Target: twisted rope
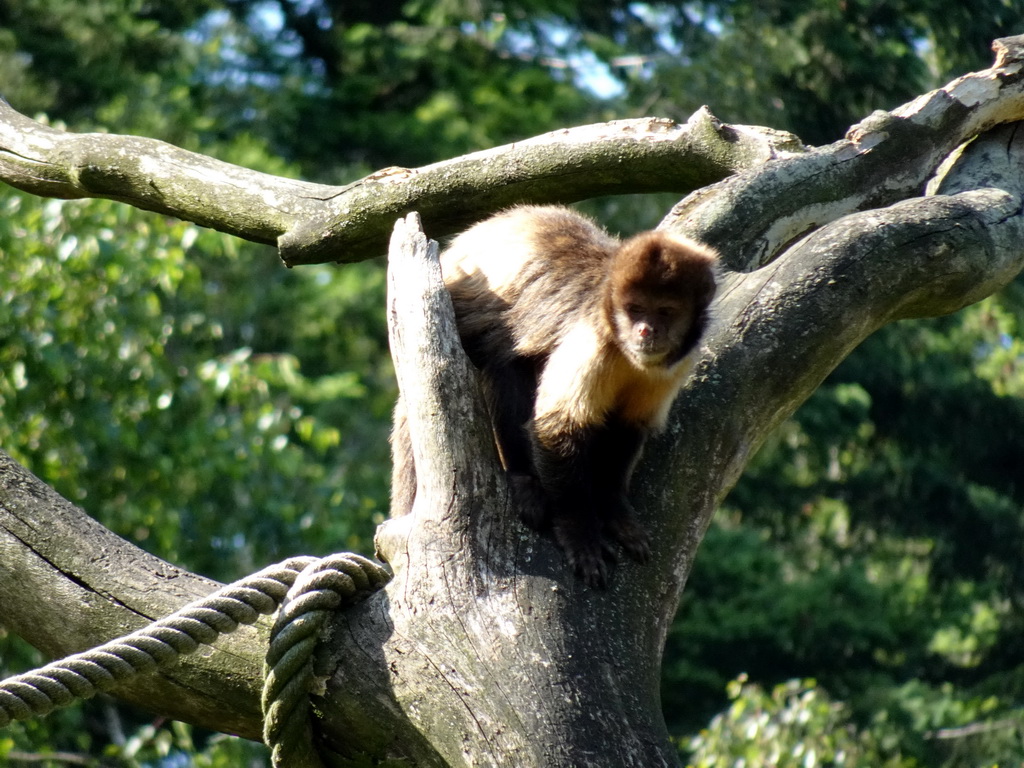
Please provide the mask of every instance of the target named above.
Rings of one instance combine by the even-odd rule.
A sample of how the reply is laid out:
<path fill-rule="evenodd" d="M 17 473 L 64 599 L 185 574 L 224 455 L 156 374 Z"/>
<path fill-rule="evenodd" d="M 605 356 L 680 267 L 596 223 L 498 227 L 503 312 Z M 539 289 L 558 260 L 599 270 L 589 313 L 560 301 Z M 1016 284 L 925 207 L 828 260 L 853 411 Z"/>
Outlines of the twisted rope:
<path fill-rule="evenodd" d="M 308 698 L 313 677 L 312 654 L 320 628 L 332 610 L 358 602 L 387 583 L 391 575 L 380 564 L 354 554 L 340 554 L 321 559 L 306 557 L 291 558 L 224 587 L 131 634 L 24 674 L 0 681 L 0 728 L 15 720 L 43 716 L 78 699 L 89 698 L 133 676 L 165 666 L 245 624 L 252 624 L 282 606 L 271 634 L 271 642 L 266 661 L 263 700 L 266 740 L 276 766 L 312 766 L 322 765 L 313 747 Z"/>
<path fill-rule="evenodd" d="M 321 768 L 323 764 L 315 745 L 309 697 L 314 683 L 313 653 L 323 623 L 338 608 L 353 605 L 384 586 L 390 578 L 390 573 L 378 563 L 351 553 L 330 556 L 311 564 L 299 575 L 282 604 L 272 629 L 265 664 L 262 703 L 264 718 L 264 741 L 271 749 L 272 764 L 280 768 Z"/>

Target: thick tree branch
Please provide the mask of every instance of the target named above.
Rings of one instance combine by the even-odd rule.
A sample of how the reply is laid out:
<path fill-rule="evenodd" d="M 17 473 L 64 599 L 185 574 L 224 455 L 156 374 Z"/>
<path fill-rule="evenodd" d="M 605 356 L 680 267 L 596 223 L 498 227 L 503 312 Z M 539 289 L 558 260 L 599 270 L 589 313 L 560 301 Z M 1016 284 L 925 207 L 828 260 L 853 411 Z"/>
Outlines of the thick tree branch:
<path fill-rule="evenodd" d="M 0 451 L 0 622 L 53 659 L 93 647 L 137 629 L 214 590 L 219 585 L 156 558 L 111 533 Z M 260 629 L 245 626 L 219 640 L 213 653 L 188 656 L 164 673 L 139 676 L 112 691 L 119 696 L 142 707 L 206 727 L 258 739 L 261 731 L 259 704 L 262 659 L 269 627 L 262 623 Z"/>
<path fill-rule="evenodd" d="M 71 199 L 93 197 L 122 201 L 139 208 L 173 216 L 257 242 L 272 244 L 299 221 L 319 210 L 337 192 L 337 188 L 281 178 L 249 170 L 155 140 L 131 136 L 68 133 L 28 119 L 0 99 L 0 180 L 35 195 Z"/>
<path fill-rule="evenodd" d="M 457 330 L 451 300 L 442 280 L 436 242 L 427 240 L 421 229 L 418 215 L 411 214 L 395 224 L 388 273 L 389 338 L 400 390 L 411 417 L 413 451 L 417 467 L 421 467 L 419 497 L 440 499 L 460 487 L 475 487 L 480 483 L 494 483 L 498 475 L 499 463 L 479 393 L 466 385 L 475 379 L 475 370 L 462 349 Z M 416 510 L 417 527 L 421 527 L 435 510 L 425 508 Z M 432 519 L 433 524 L 455 523 L 456 514 Z M 490 452 L 492 462 L 480 460 Z M 487 477 L 472 477 L 483 471 Z"/>
<path fill-rule="evenodd" d="M 667 221 L 722 250 L 731 269 L 746 271 L 767 263 L 789 244 L 817 228 L 850 213 L 880 207 L 919 193 L 938 165 L 960 144 L 997 125 L 1024 119 L 1024 35 L 995 41 L 996 61 L 992 68 L 962 77 L 891 112 L 876 112 L 848 131 L 846 139 L 802 155 L 783 158 L 765 168 L 750 170 L 693 194 L 677 205 Z"/>
<path fill-rule="evenodd" d="M 275 244 L 287 265 L 335 261 L 357 261 L 384 253 L 394 219 L 416 209 L 435 238 L 449 234 L 496 209 L 520 202 L 573 201 L 606 194 L 664 191 L 686 192 L 801 148 L 790 134 L 760 128 L 721 125 L 706 109 L 699 111 L 684 125 L 652 117 L 572 128 L 417 169 L 388 168 L 341 188 L 312 184 L 259 173 L 145 138 L 104 134 L 72 134 L 27 119 L 0 99 L 0 180 L 33 194 L 63 198 L 101 197 L 173 216 L 257 242 Z"/>
<path fill-rule="evenodd" d="M 953 194 L 913 199 L 880 210 L 852 214 L 828 225 L 755 272 L 730 274 L 713 309 L 715 317 L 693 379 L 674 407 L 672 432 L 651 448 L 652 460 L 642 467 L 640 486 L 658 490 L 655 523 L 658 556 L 672 561 L 677 583 L 684 581 L 711 515 L 765 437 L 800 405 L 851 350 L 876 329 L 892 320 L 948 314 L 989 295 L 1013 280 L 1024 267 L 1024 129 L 1006 125 L 972 143 L 947 175 L 944 190 Z M 973 186 L 998 182 L 1002 188 Z"/>
<path fill-rule="evenodd" d="M 257 242 L 276 243 L 286 264 L 360 260 L 382 253 L 394 218 L 417 209 L 434 238 L 454 232 L 489 212 L 519 202 L 568 202 L 607 193 L 700 190 L 675 209 L 675 221 L 714 245 L 729 241 L 731 265 L 744 270 L 765 263 L 791 240 L 845 214 L 890 203 L 918 190 L 939 163 L 959 144 L 994 125 L 1024 118 L 1023 38 L 1007 38 L 996 43 L 998 58 L 993 68 L 961 78 L 890 113 L 878 112 L 850 130 L 845 141 L 805 154 L 794 137 L 765 129 L 723 125 L 702 108 L 684 126 L 658 119 L 625 120 L 561 131 L 417 169 L 388 168 L 341 188 L 281 179 L 250 171 L 148 139 L 101 134 L 70 134 L 35 123 L 0 101 L 0 179 L 34 194 L 58 197 L 104 197 L 189 220 Z M 746 172 L 715 187 L 700 189 L 738 171 Z M 772 173 L 757 172 L 769 160 Z"/>

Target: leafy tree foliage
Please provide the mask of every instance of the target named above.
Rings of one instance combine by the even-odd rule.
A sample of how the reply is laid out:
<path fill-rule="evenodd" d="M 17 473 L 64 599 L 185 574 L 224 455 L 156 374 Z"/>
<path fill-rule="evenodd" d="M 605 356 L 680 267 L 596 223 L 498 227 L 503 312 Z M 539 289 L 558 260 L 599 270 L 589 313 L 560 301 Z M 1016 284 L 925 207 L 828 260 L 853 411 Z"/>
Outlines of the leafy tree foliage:
<path fill-rule="evenodd" d="M 830 700 L 811 680 L 795 680 L 776 686 L 768 694 L 757 685 L 746 683 L 746 676 L 742 676 L 728 685 L 729 696 L 733 702 L 727 710 L 713 718 L 708 727 L 689 741 L 694 768 L 725 768 L 742 764 L 751 768 L 802 768 L 809 765 L 819 765 L 832 767 L 869 765 L 881 768 L 909 768 L 916 763 L 890 754 L 891 749 L 872 732 L 860 732 L 850 720 L 849 713 L 843 705 Z"/>
<path fill-rule="evenodd" d="M 62 204 L 9 192 L 2 196 L 0 298 L 0 444 L 53 486 L 121 534 L 160 555 L 226 581 L 292 554 L 368 548 L 368 534 L 386 499 L 387 425 L 390 402 L 390 367 L 372 335 L 384 302 L 379 270 L 357 269 L 335 279 L 331 271 L 283 272 L 266 249 L 238 248 L 231 239 L 107 202 Z M 116 755 L 130 763 L 195 744 L 191 738 L 101 701 L 72 728 L 75 714 L 14 729 L 0 744 L 0 753 L 28 753 L 33 742 L 66 752 Z M 5 674 L 38 665 L 40 660 L 9 640 L 4 645 Z M 328 354 L 319 352 L 307 373 L 299 356 L 327 344 L 337 348 Z M 220 740 L 215 753 L 234 754 L 238 749 Z M 102 749 L 103 743 L 122 731 L 125 739 Z M 354 338 L 336 340 L 337 328 L 348 329 Z M 272 270 L 287 277 L 260 280 Z"/>
<path fill-rule="evenodd" d="M 367 360 L 359 371 L 338 365 L 333 372 L 305 377 L 297 355 L 280 352 L 330 340 L 320 318 L 294 312 L 288 328 L 273 328 L 274 309 L 319 291 L 316 272 L 297 272 L 287 280 L 260 286 L 256 256 L 273 264 L 270 252 L 238 254 L 231 241 L 179 222 L 161 221 L 113 203 L 63 204 L 10 193 L 5 200 L 5 219 L 20 224 L 0 230 L 0 248 L 13 255 L 3 273 L 0 399 L 5 416 L 0 426 L 0 440 L 67 497 L 90 509 L 114 529 L 163 555 L 224 579 L 295 551 L 328 551 L 365 532 L 368 515 L 384 492 L 377 473 L 368 498 L 358 498 L 360 466 L 348 468 L 338 431 L 317 410 L 336 413 L 345 401 L 377 408 L 377 422 L 387 415 L 387 399 L 367 394 L 380 367 Z M 343 300 L 354 291 L 373 290 L 372 281 L 352 279 L 326 288 Z M 198 264 L 217 256 L 227 265 L 204 273 Z M 386 432 L 376 425 L 366 443 L 383 444 Z M 375 455 L 373 447 L 362 445 L 359 466 Z M 386 452 L 376 448 L 377 464 L 386 463 Z M 25 239 L 22 225 L 38 234 Z M 347 360 L 360 360 L 357 348 Z M 359 439 L 359 426 L 347 433 Z"/>
<path fill-rule="evenodd" d="M 702 713 L 681 729 L 694 728 L 715 705 L 716 695 L 730 676 L 746 671 L 754 680 L 779 683 L 813 669 L 821 686 L 850 703 L 856 717 L 883 721 L 900 733 L 906 754 L 937 765 L 948 750 L 967 749 L 966 764 L 983 764 L 993 743 L 977 738 L 958 745 L 933 737 L 937 730 L 1011 720 L 1019 716 L 1024 655 L 1020 642 L 1022 496 L 1016 469 L 1024 458 L 1018 439 L 1024 402 L 1007 394 L 1021 384 L 1018 358 L 1009 354 L 1021 313 L 1015 289 L 940 321 L 907 323 L 882 330 L 855 352 L 760 454 L 706 538 L 670 643 L 667 689 L 696 697 L 669 707 L 671 714 Z M 1020 761 L 1020 742 L 1012 740 L 1001 761 Z"/>
<path fill-rule="evenodd" d="M 874 108 L 889 108 L 961 72 L 987 66 L 991 38 L 1021 30 L 1024 8 L 1005 0 L 700 1 L 683 3 L 455 2 L 318 0 L 10 1 L 0 4 L 0 75 L 5 97 L 23 111 L 48 113 L 78 129 L 100 128 L 153 136 L 265 171 L 341 183 L 380 166 L 421 164 L 572 124 L 647 113 L 683 119 L 704 102 L 722 119 L 790 129 L 812 144 L 831 141 Z M 811 749 L 838 766 L 840 753 L 902 764 L 971 765 L 1019 762 L 1024 754 L 1018 718 L 1022 704 L 1022 537 L 1022 297 L 1018 287 L 942 322 L 903 324 L 883 330 L 853 355 L 762 451 L 709 532 L 665 655 L 665 714 L 696 765 Z M 230 579 L 287 554 L 370 549 L 368 537 L 386 502 L 386 431 L 393 390 L 383 328 L 383 282 L 380 264 L 282 271 L 271 252 L 106 202 L 58 204 L 7 191 L 0 203 L 0 445 L 109 526 L 160 555 L 220 579 Z M 252 757 L 251 747 L 151 722 L 107 700 L 0 734 L 0 753 L 60 750 L 133 764 L 188 755 L 198 765 L 236 765 Z M 665 202 L 627 198 L 598 204 L 613 228 L 629 231 L 655 222 Z M 39 663 L 35 653 L 8 638 L 0 648 L 4 675 Z M 685 740 L 725 709 L 697 741 Z M 758 719 L 755 739 L 737 741 Z M 745 672 L 756 685 L 730 684 Z"/>

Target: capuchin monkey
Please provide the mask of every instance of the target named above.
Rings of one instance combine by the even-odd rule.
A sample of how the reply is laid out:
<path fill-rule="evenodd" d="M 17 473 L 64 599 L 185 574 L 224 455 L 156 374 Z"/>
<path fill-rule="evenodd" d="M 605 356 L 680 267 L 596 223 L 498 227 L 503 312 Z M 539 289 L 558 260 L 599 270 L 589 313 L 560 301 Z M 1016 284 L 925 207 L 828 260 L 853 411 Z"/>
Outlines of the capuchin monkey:
<path fill-rule="evenodd" d="M 716 253 L 707 246 L 667 232 L 649 231 L 620 242 L 587 218 L 565 207 L 522 205 L 482 221 L 455 238 L 441 256 L 441 271 L 453 301 L 460 337 L 470 359 L 480 371 L 498 448 L 512 485 L 525 509 L 526 522 L 537 530 L 550 530 L 578 575 L 591 586 L 606 586 L 618 544 L 634 561 L 645 562 L 651 553 L 648 536 L 636 521 L 625 493 L 647 435 L 664 428 L 671 405 L 692 366 L 691 354 L 700 340 L 715 290 Z M 416 479 L 403 404 L 398 402 L 393 439 L 392 517 L 409 513 L 415 497 Z"/>

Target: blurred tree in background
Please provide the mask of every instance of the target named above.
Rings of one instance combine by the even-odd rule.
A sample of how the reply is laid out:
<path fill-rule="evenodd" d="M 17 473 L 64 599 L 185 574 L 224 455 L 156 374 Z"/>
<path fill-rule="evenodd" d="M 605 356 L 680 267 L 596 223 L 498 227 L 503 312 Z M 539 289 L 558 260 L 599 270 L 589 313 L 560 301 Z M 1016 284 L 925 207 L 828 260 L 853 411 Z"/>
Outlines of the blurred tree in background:
<path fill-rule="evenodd" d="M 704 103 L 721 119 L 792 130 L 808 143 L 830 143 L 871 110 L 891 108 L 961 73 L 988 66 L 992 38 L 1024 31 L 1024 7 L 1013 0 L 799 0 L 648 3 L 523 0 L 512 2 L 313 0 L 5 0 L 0 3 L 0 94 L 22 112 L 40 112 L 75 129 L 148 135 L 260 170 L 330 183 L 344 183 L 384 165 L 418 165 L 571 125 L 654 113 L 682 120 Z M 819 764 L 1000 765 L 1024 761 L 1024 480 L 1023 290 L 1018 286 L 952 317 L 887 327 L 854 353 L 762 451 L 720 512 L 703 548 L 667 649 L 663 686 L 667 719 L 696 766 L 727 764 L 814 755 Z M 380 264 L 283 270 L 273 251 L 113 203 L 45 201 L 4 188 L 0 197 L 0 446 L 112 529 L 165 558 L 226 581 L 290 554 L 372 549 L 370 538 L 387 505 L 389 411 L 394 395 L 384 327 L 383 273 Z M 54 750 L 96 765 L 239 765 L 263 759 L 260 747 L 161 722 L 104 699 L 0 732 L 0 763 Z M 590 204 L 614 229 L 630 232 L 658 221 L 672 197 L 610 199 Z M 0 675 L 21 671 L 42 661 L 18 640 L 0 638 Z"/>

